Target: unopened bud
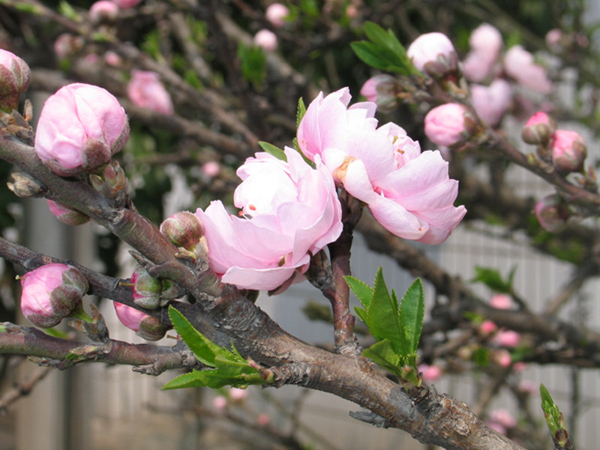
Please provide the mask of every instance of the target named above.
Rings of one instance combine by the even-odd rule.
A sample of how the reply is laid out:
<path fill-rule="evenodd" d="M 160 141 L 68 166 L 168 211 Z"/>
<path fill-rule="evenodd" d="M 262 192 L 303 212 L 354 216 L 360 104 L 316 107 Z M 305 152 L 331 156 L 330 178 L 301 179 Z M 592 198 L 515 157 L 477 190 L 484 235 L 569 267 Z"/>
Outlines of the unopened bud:
<path fill-rule="evenodd" d="M 48 206 L 51 213 L 60 221 L 68 225 L 75 226 L 85 224 L 91 219 L 86 215 L 77 210 L 71 208 L 66 205 L 48 199 Z"/>
<path fill-rule="evenodd" d="M 556 122 L 545 113 L 540 111 L 535 113 L 527 122 L 522 132 L 522 138 L 527 143 L 535 145 L 544 145 L 548 143 L 556 129 Z"/>
<path fill-rule="evenodd" d="M 117 316 L 122 324 L 136 332 L 136 334 L 145 339 L 151 341 L 155 341 L 161 339 L 170 328 L 166 325 L 162 324 L 159 319 L 155 318 L 127 305 L 116 302 L 114 302 L 114 305 Z"/>
<path fill-rule="evenodd" d="M 584 167 L 584 162 L 587 155 L 587 148 L 584 140 L 578 132 L 567 130 L 557 130 L 553 135 L 550 145 L 552 153 L 553 164 L 557 170 L 563 173 L 578 172 L 582 172 Z"/>
<path fill-rule="evenodd" d="M 100 0 L 93 4 L 90 8 L 89 15 L 92 22 L 96 24 L 104 22 L 112 22 L 118 17 L 119 13 L 119 8 L 114 2 L 106 0 Z"/>
<path fill-rule="evenodd" d="M 19 102 L 19 95 L 28 88 L 31 76 L 30 69 L 26 62 L 12 53 L 6 50 L 0 49 L 0 110 L 10 113 L 13 109 L 17 109 Z"/>
<path fill-rule="evenodd" d="M 381 74 L 370 78 L 362 87 L 360 93 L 369 101 L 376 103 L 379 111 L 388 112 L 392 111 L 398 106 L 398 93 L 399 87 L 396 79 L 392 76 L 385 74 Z"/>
<path fill-rule="evenodd" d="M 160 230 L 175 246 L 184 248 L 188 250 L 193 250 L 200 240 L 204 233 L 204 229 L 202 224 L 198 218 L 193 214 L 189 212 L 183 211 L 174 214 L 161 223 Z"/>
<path fill-rule="evenodd" d="M 19 197 L 24 198 L 39 196 L 47 190 L 45 186 L 40 182 L 27 173 L 23 172 L 14 172 L 10 174 L 10 180 L 7 184 L 8 188 Z"/>
<path fill-rule="evenodd" d="M 135 304 L 147 309 L 154 309 L 160 306 L 160 297 L 162 290 L 162 281 L 151 276 L 142 266 L 138 266 L 132 275 L 131 280 L 133 291 L 133 300 Z"/>
<path fill-rule="evenodd" d="M 571 214 L 565 201 L 557 194 L 552 194 L 547 196 L 537 203 L 535 207 L 535 214 L 541 226 L 546 230 L 552 232 L 558 232 L 564 229 Z"/>
<path fill-rule="evenodd" d="M 408 47 L 407 54 L 412 60 L 415 66 L 420 70 L 431 77 L 437 79 L 442 78 L 458 70 L 458 57 L 451 41 L 442 33 L 435 32 L 421 35 Z"/>
<path fill-rule="evenodd" d="M 21 308 L 24 315 L 37 326 L 46 328 L 55 326 L 64 318 L 69 316 L 81 307 L 81 298 L 87 293 L 89 286 L 86 278 L 75 268 L 68 265 L 51 263 L 29 272 L 21 277 L 22 292 L 21 299 Z"/>
<path fill-rule="evenodd" d="M 466 106 L 455 103 L 449 103 L 437 107 L 431 110 L 425 117 L 425 133 L 430 140 L 437 145 L 451 147 L 459 145 L 465 142 L 473 133 L 476 128 L 477 123 L 470 111 Z"/>

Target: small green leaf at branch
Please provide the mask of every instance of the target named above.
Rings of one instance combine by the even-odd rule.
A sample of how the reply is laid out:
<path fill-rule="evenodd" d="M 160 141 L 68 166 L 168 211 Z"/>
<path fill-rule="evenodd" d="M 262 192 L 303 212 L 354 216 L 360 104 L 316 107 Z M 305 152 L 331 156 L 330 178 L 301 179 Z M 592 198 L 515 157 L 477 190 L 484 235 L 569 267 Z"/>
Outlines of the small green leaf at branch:
<path fill-rule="evenodd" d="M 422 76 L 421 72 L 416 68 L 408 56 L 405 49 L 391 30 L 386 31 L 378 25 L 371 22 L 367 22 L 364 27 L 365 33 L 367 37 L 371 42 L 367 41 L 353 42 L 351 46 L 353 50 L 362 61 L 371 66 L 382 70 L 399 73 L 406 76 L 415 75 Z"/>
<path fill-rule="evenodd" d="M 175 308 L 169 307 L 169 315 L 175 329 L 198 359 L 209 368 L 205 370 L 194 370 L 172 380 L 163 386 L 163 390 L 191 387 L 203 387 L 218 388 L 229 385 L 240 388 L 244 388 L 252 384 L 265 384 L 265 380 L 258 369 L 239 354 L 235 348 L 231 350 L 217 345 L 193 327 L 189 321 Z"/>
<path fill-rule="evenodd" d="M 555 443 L 560 448 L 568 449 L 572 448 L 566 428 L 564 418 L 558 407 L 554 402 L 550 394 L 543 384 L 540 387 L 540 392 L 542 401 L 541 405 L 543 410 L 546 422 L 552 434 L 552 438 Z"/>
<path fill-rule="evenodd" d="M 512 268 L 506 280 L 503 278 L 499 271 L 489 268 L 477 266 L 475 268 L 476 276 L 470 281 L 473 283 L 480 282 L 484 284 L 494 291 L 500 293 L 509 294 L 513 292 L 513 283 L 516 267 Z"/>

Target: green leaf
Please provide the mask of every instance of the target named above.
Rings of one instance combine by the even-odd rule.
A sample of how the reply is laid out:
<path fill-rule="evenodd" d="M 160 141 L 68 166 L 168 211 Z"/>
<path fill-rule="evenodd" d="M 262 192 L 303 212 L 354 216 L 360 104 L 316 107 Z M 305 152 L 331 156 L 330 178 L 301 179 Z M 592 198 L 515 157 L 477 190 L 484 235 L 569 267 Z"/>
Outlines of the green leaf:
<path fill-rule="evenodd" d="M 399 317 L 405 342 L 403 346 L 408 349 L 409 356 L 416 358 L 416 354 L 421 336 L 424 318 L 425 309 L 423 285 L 420 279 L 416 279 L 406 292 L 400 304 L 399 313 Z M 410 366 L 416 364 L 416 360 L 413 362 L 409 362 Z M 396 295 L 392 292 L 394 297 Z"/>
<path fill-rule="evenodd" d="M 473 283 L 480 282 L 484 284 L 494 291 L 501 293 L 509 294 L 512 293 L 514 276 L 516 271 L 516 266 L 512 268 L 506 281 L 498 271 L 494 269 L 477 266 L 475 268 L 476 276 L 470 281 Z"/>
<path fill-rule="evenodd" d="M 239 43 L 238 50 L 238 56 L 240 60 L 242 73 L 245 79 L 253 85 L 256 90 L 260 90 L 261 87 L 266 74 L 266 54 L 262 48 L 254 45 L 248 46 Z"/>
<path fill-rule="evenodd" d="M 176 330 L 200 362 L 209 367 L 204 370 L 194 370 L 190 373 L 178 377 L 165 385 L 162 389 L 173 389 L 187 387 L 200 387 L 205 386 L 213 388 L 218 388 L 228 385 L 236 387 L 245 387 L 251 384 L 264 384 L 265 382 L 258 370 L 242 357 L 232 344 L 232 350 L 217 345 L 193 327 L 189 321 L 176 309 L 171 306 L 169 310 L 169 316 Z"/>
<path fill-rule="evenodd" d="M 558 407 L 553 400 L 550 394 L 542 383 L 540 386 L 540 393 L 542 401 L 541 404 L 546 420 L 548 426 L 553 435 L 561 428 L 561 415 L 560 411 Z"/>
<path fill-rule="evenodd" d="M 367 22 L 364 27 L 365 33 L 367 37 L 372 42 L 364 41 L 350 43 L 352 48 L 358 57 L 370 66 L 383 70 L 395 72 L 408 76 L 413 75 L 422 75 L 420 71 L 416 68 L 408 56 L 405 49 L 395 36 L 391 30 L 386 31 L 378 25 L 371 22 Z"/>
<path fill-rule="evenodd" d="M 284 151 L 281 149 L 267 142 L 263 141 L 259 141 L 258 143 L 261 148 L 266 152 L 270 154 L 278 159 L 285 161 L 287 161 L 287 156 L 286 156 Z"/>
<path fill-rule="evenodd" d="M 296 126 L 298 128 L 306 112 L 306 107 L 302 97 L 300 97 L 298 101 L 297 109 Z"/>
<path fill-rule="evenodd" d="M 410 349 L 404 345 L 405 343 L 398 314 L 398 302 L 394 295 L 390 296 L 383 277 L 382 269 L 380 268 L 377 273 L 374 285 L 372 298 L 369 307 L 367 311 L 370 323 L 367 324 L 372 335 L 379 341 L 388 339 L 398 354 L 403 356 L 409 353 Z"/>
<path fill-rule="evenodd" d="M 373 295 L 374 290 L 367 284 L 360 280 L 351 276 L 345 276 L 344 278 L 350 288 L 354 293 L 364 307 L 368 309 Z"/>
<path fill-rule="evenodd" d="M 401 359 L 394 350 L 390 342 L 386 338 L 385 340 L 377 342 L 367 349 L 363 351 L 363 355 L 389 371 L 399 376 L 400 375 Z"/>

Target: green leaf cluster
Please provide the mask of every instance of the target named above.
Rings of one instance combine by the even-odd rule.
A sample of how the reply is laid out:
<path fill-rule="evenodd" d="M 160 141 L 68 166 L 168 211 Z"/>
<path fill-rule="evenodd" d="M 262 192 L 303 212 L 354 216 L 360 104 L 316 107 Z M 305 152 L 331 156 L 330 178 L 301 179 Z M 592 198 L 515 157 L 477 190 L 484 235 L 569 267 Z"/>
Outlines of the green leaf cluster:
<path fill-rule="evenodd" d="M 498 271 L 494 269 L 477 266 L 475 268 L 476 276 L 470 281 L 473 283 L 480 282 L 484 284 L 494 291 L 500 293 L 511 294 L 513 291 L 513 284 L 516 267 L 512 268 L 507 278 L 505 280 Z"/>
<path fill-rule="evenodd" d="M 401 378 L 419 385 L 416 366 L 417 352 L 422 330 L 424 317 L 424 295 L 422 282 L 419 278 L 411 285 L 399 303 L 394 291 L 389 292 L 383 277 L 381 267 L 377 273 L 373 287 L 353 277 L 345 277 L 346 281 L 365 309 L 357 307 L 355 311 L 367 326 L 377 343 L 364 351 L 364 355 Z"/>
<path fill-rule="evenodd" d="M 362 61 L 371 66 L 383 70 L 393 72 L 408 76 L 413 75 L 418 75 L 422 76 L 421 72 L 414 66 L 405 49 L 391 30 L 386 31 L 378 25 L 371 22 L 367 22 L 364 27 L 365 34 L 370 41 L 361 41 L 351 43 L 351 47 L 355 53 Z"/>
<path fill-rule="evenodd" d="M 253 45 L 248 46 L 241 43 L 238 47 L 238 56 L 240 60 L 242 73 L 245 79 L 253 85 L 256 90 L 260 90 L 261 87 L 266 74 L 266 55 L 264 51 L 261 47 Z"/>
<path fill-rule="evenodd" d="M 196 370 L 182 375 L 172 380 L 163 386 L 163 390 L 193 387 L 202 387 L 219 388 L 229 385 L 240 388 L 244 388 L 252 384 L 264 384 L 265 382 L 258 370 L 242 357 L 232 345 L 233 351 L 219 346 L 214 343 L 193 327 L 189 321 L 177 310 L 171 306 L 169 310 L 169 315 L 175 329 L 193 352 L 200 362 L 214 369 Z"/>

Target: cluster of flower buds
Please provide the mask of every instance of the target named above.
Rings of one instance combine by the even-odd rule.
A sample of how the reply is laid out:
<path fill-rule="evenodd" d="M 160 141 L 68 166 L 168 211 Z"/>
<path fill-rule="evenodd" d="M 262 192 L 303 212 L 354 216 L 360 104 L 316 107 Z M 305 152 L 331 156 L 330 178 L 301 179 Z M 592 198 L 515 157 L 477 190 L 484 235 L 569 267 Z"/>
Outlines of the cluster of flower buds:
<path fill-rule="evenodd" d="M 77 315 L 82 312 L 82 297 L 87 293 L 89 286 L 85 277 L 76 268 L 62 264 L 51 263 L 29 272 L 21 277 L 22 292 L 21 299 L 21 309 L 26 318 L 37 326 L 46 328 L 58 325 L 63 318 Z"/>
<path fill-rule="evenodd" d="M 9 112 L 18 107 L 20 94 L 28 88 L 31 76 L 29 66 L 23 60 L 7 50 L 0 49 L 0 84 L 2 88 L 0 92 L 0 111 Z"/>

